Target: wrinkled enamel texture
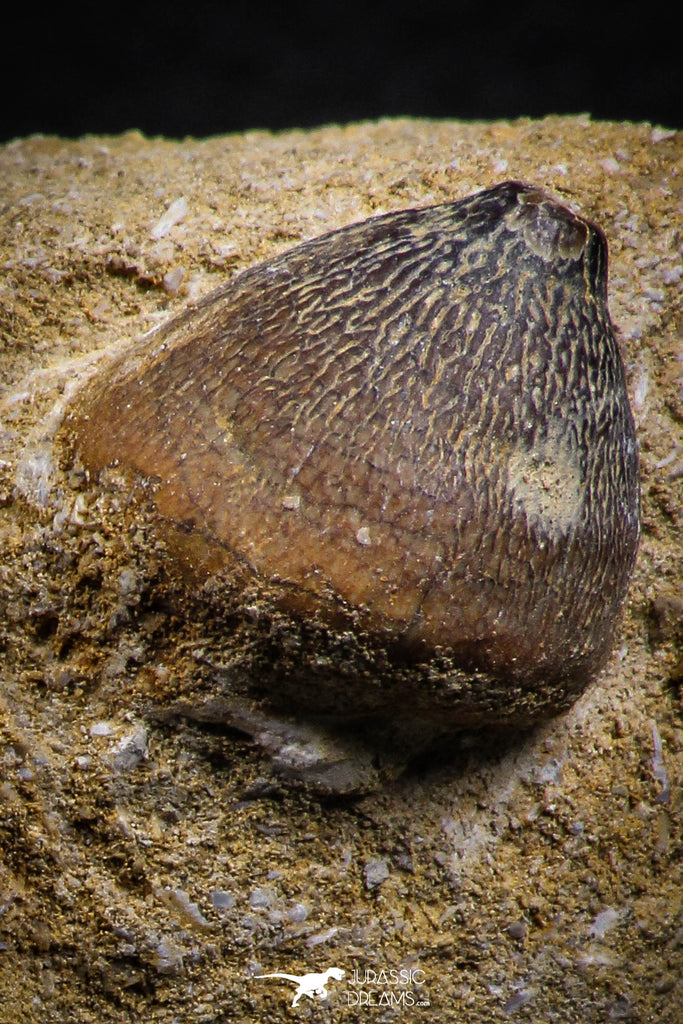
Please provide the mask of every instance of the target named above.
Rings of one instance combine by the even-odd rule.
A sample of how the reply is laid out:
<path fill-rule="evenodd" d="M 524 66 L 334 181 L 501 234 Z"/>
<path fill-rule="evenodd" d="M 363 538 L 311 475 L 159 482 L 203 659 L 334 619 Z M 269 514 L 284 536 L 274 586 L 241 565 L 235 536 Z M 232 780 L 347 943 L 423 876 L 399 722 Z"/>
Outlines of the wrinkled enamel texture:
<path fill-rule="evenodd" d="M 344 638 L 357 645 L 378 706 L 395 693 L 465 723 L 513 718 L 515 700 L 529 706 L 518 718 L 534 717 L 565 705 L 604 663 L 635 560 L 639 534 L 638 450 L 622 365 L 607 307 L 607 245 L 601 231 L 533 187 L 507 182 L 458 202 L 381 216 L 311 241 L 243 273 L 163 328 L 85 387 L 68 421 L 78 459 L 93 473 L 111 464 L 156 480 L 155 503 L 160 518 L 175 526 L 197 575 L 234 567 L 262 582 L 274 609 L 297 622 L 314 622 L 337 648 Z M 297 668 L 287 654 L 286 678 L 313 676 L 301 691 L 330 711 L 364 697 L 367 685 L 352 668 L 319 670 L 308 654 Z"/>

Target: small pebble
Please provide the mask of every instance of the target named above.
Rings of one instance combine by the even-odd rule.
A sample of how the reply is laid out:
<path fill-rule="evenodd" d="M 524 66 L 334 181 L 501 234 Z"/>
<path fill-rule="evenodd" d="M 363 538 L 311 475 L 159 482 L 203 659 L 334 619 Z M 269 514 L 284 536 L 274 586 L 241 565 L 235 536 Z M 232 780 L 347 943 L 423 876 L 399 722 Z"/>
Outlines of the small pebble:
<path fill-rule="evenodd" d="M 110 736 L 114 731 L 114 727 L 111 723 L 104 721 L 100 721 L 91 726 L 90 731 L 90 736 Z"/>
<path fill-rule="evenodd" d="M 187 215 L 189 209 L 187 201 L 183 196 L 170 204 L 166 211 L 157 222 L 151 232 L 151 237 L 156 240 L 163 238 L 174 226 L 182 221 Z"/>
<path fill-rule="evenodd" d="M 677 983 L 677 978 L 672 974 L 668 973 L 661 976 L 655 984 L 655 991 L 660 994 L 665 994 L 673 990 Z"/>
<path fill-rule="evenodd" d="M 308 909 L 303 903 L 295 903 L 287 912 L 287 916 L 290 922 L 295 923 L 300 923 L 306 920 L 308 916 Z"/>
<path fill-rule="evenodd" d="M 109 759 L 113 767 L 120 772 L 129 772 L 135 769 L 147 755 L 148 733 L 144 725 L 138 725 L 131 731 L 123 736 L 112 750 Z"/>
<path fill-rule="evenodd" d="M 249 904 L 252 909 L 265 909 L 271 907 L 274 903 L 277 897 L 275 891 L 269 888 L 257 888 L 250 893 Z"/>
<path fill-rule="evenodd" d="M 180 287 L 183 281 L 185 273 L 184 268 L 179 266 L 176 266 L 166 273 L 162 280 L 162 284 L 165 291 L 169 293 L 176 292 Z"/>
<path fill-rule="evenodd" d="M 232 893 L 225 891 L 215 891 L 211 893 L 211 901 L 214 908 L 224 910 L 231 909 L 235 904 L 235 898 Z"/>
<path fill-rule="evenodd" d="M 525 1005 L 531 1001 L 535 993 L 533 989 L 522 989 L 507 1000 L 503 1008 L 503 1013 L 507 1015 L 511 1014 L 521 1007 Z"/>
<path fill-rule="evenodd" d="M 182 967 L 183 961 L 183 957 L 181 949 L 169 938 L 164 938 L 159 942 L 154 951 L 155 957 L 155 965 L 158 973 L 165 975 L 178 973 Z"/>
<path fill-rule="evenodd" d="M 364 871 L 366 889 L 370 890 L 382 884 L 389 878 L 390 872 L 386 860 L 382 859 L 374 859 L 367 862 L 365 866 Z"/>
<path fill-rule="evenodd" d="M 168 889 L 167 893 L 169 900 L 183 915 L 189 922 L 201 928 L 207 928 L 211 927 L 210 923 L 201 912 L 197 904 L 191 901 L 187 893 L 181 889 Z"/>
<path fill-rule="evenodd" d="M 616 926 L 623 914 L 613 908 L 608 908 L 596 916 L 590 928 L 590 934 L 592 938 L 602 939 L 606 933 Z"/>
<path fill-rule="evenodd" d="M 309 936 L 305 943 L 308 948 L 313 948 L 329 941 L 337 935 L 338 928 L 332 927 L 325 931 Z"/>

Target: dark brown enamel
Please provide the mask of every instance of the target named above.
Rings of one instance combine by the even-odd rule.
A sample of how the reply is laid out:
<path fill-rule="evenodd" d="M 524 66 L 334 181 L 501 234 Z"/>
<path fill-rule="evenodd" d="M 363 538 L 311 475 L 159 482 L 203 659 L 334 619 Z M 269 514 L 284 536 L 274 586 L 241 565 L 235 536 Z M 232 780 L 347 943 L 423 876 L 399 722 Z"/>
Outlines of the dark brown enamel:
<path fill-rule="evenodd" d="M 354 628 L 405 676 L 405 665 L 445 655 L 452 668 L 485 673 L 503 702 L 520 688 L 538 691 L 538 706 L 558 706 L 604 663 L 634 563 L 639 535 L 638 459 L 634 425 L 607 305 L 607 250 L 603 232 L 532 187 L 510 181 L 457 202 L 378 217 L 306 243 L 267 263 L 248 270 L 159 331 L 90 384 L 77 401 L 69 421 L 80 460 L 93 471 L 115 463 L 158 480 L 155 502 L 160 514 L 190 535 L 198 572 L 239 564 L 267 585 L 279 608 L 346 633 Z M 450 692 L 456 720 L 459 700 L 474 721 L 478 697 L 463 682 Z"/>

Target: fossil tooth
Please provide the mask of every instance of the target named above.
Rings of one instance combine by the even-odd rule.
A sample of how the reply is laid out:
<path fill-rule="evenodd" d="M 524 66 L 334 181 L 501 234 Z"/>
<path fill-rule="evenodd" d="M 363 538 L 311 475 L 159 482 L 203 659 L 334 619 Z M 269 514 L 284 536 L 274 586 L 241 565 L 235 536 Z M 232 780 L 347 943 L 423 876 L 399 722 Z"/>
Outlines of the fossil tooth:
<path fill-rule="evenodd" d="M 68 420 L 76 454 L 92 472 L 113 464 L 154 479 L 157 514 L 182 537 L 195 573 L 245 574 L 259 584 L 264 607 L 295 641 L 271 657 L 265 685 L 319 711 L 385 710 L 401 703 L 405 714 L 433 714 L 457 723 L 529 720 L 567 705 L 605 661 L 634 563 L 639 537 L 638 458 L 634 424 L 607 304 L 607 245 L 602 231 L 530 185 L 507 182 L 456 202 L 380 216 L 313 240 L 243 273 L 136 347 L 82 390 Z"/>

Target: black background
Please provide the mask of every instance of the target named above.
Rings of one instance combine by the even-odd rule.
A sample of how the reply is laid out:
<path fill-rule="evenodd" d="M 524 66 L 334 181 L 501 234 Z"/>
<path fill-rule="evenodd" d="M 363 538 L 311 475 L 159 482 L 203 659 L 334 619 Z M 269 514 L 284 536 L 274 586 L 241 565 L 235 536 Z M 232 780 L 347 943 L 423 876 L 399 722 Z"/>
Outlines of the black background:
<path fill-rule="evenodd" d="M 4 28 L 0 141 L 37 132 L 76 136 L 86 133 L 116 133 L 134 128 L 171 137 L 200 136 L 256 128 L 282 129 L 399 115 L 483 119 L 586 112 L 599 119 L 642 121 L 683 129 L 683 58 L 675 4 L 539 3 L 500 6 L 477 2 L 358 3 L 286 2 L 276 5 L 195 2 L 178 5 L 169 0 L 167 4 L 41 8 L 26 4 Z"/>

